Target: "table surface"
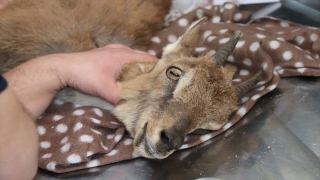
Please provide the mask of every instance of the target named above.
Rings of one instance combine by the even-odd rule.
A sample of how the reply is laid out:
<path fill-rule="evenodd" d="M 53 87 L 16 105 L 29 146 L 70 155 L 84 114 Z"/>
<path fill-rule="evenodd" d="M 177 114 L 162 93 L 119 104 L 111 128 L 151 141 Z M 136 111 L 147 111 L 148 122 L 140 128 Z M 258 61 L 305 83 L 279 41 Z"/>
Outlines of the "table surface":
<path fill-rule="evenodd" d="M 292 77 L 288 78 L 283 78 L 278 86 L 275 90 L 259 99 L 256 105 L 246 114 L 242 120 L 233 127 L 217 137 L 191 149 L 176 152 L 164 160 L 153 160 L 142 158 L 126 161 L 91 169 L 61 174 L 56 174 L 39 169 L 35 180 L 72 179 L 85 180 L 89 179 L 100 180 L 98 179 L 119 180 L 125 179 L 136 180 L 161 179 L 161 180 L 170 179 L 176 180 L 185 179 L 192 179 L 213 180 L 217 179 L 228 180 L 245 180 L 258 179 L 267 180 L 271 179 L 308 180 L 320 180 L 320 174 L 320 77 Z M 270 15 L 293 21 L 300 21 L 306 25 L 313 25 L 319 27 L 319 23 L 308 20 L 301 21 L 301 18 L 292 18 L 290 10 L 282 7 Z M 243 9 L 254 9 L 256 6 L 247 6 Z"/>

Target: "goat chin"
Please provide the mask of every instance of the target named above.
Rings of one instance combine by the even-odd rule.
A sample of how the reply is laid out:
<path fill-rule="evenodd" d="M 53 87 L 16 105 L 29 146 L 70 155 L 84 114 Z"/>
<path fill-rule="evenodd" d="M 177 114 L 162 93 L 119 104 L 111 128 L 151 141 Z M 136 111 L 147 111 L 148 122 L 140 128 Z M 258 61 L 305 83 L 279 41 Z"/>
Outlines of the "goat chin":
<path fill-rule="evenodd" d="M 69 102 L 74 103 L 75 106 L 93 106 L 111 111 L 114 107 L 113 105 L 109 103 L 105 100 L 99 97 L 86 94 L 74 89 L 70 88 L 65 88 L 57 93 L 55 97 L 55 98 L 64 102 Z"/>

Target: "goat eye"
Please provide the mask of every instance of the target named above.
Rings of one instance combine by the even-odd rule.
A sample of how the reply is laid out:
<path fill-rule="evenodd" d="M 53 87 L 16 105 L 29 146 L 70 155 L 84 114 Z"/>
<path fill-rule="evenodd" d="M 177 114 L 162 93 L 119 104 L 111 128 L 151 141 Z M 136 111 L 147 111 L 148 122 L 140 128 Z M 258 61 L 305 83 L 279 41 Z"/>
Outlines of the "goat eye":
<path fill-rule="evenodd" d="M 179 79 L 181 75 L 181 70 L 175 67 L 171 67 L 167 69 L 166 73 L 167 77 L 171 79 L 176 81 L 179 80 Z"/>

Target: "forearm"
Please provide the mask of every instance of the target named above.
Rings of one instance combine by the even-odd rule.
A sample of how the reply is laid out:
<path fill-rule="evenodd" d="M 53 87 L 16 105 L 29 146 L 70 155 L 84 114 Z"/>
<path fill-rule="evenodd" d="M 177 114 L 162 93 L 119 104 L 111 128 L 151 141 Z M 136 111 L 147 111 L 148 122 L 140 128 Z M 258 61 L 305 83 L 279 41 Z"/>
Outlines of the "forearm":
<path fill-rule="evenodd" d="M 0 161 L 0 179 L 32 179 L 37 171 L 38 161 L 38 134 L 37 136 L 35 125 L 29 114 L 23 109 L 23 107 L 15 95 L 12 89 L 8 88 L 0 93 Z"/>
<path fill-rule="evenodd" d="M 33 119 L 35 119 L 41 115 L 49 105 L 57 91 L 61 89 L 62 87 L 57 71 L 57 67 L 59 66 L 60 56 L 58 55 L 49 55 L 34 59 L 22 64 L 6 73 L 3 75 L 8 81 L 10 86 L 16 93 L 18 98 L 24 106 L 30 113 Z"/>

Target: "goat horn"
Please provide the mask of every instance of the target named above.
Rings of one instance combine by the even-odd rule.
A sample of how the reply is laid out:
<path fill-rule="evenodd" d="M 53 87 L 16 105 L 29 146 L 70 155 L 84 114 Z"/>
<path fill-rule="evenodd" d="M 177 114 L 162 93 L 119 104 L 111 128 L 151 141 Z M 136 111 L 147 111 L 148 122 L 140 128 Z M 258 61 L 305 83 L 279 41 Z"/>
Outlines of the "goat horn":
<path fill-rule="evenodd" d="M 257 73 L 248 80 L 246 80 L 246 81 L 239 84 L 235 87 L 237 97 L 240 97 L 250 90 L 251 88 L 255 86 L 255 85 L 261 78 L 263 74 L 263 71 L 261 70 L 260 69 Z"/>
<path fill-rule="evenodd" d="M 216 52 L 213 56 L 217 64 L 221 65 L 225 64 L 224 63 L 230 55 L 234 49 L 241 35 L 241 31 L 236 31 L 232 38 L 220 49 Z"/>

